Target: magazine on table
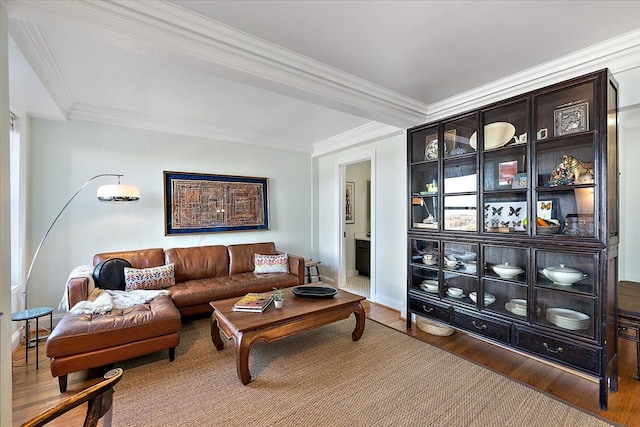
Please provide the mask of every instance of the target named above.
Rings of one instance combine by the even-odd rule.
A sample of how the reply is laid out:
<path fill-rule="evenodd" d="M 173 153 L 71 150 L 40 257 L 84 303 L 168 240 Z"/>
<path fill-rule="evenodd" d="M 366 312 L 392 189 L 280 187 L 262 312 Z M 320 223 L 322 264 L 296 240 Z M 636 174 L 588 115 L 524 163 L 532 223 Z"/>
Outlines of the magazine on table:
<path fill-rule="evenodd" d="M 271 302 L 273 298 L 271 293 L 248 293 L 237 302 L 233 305 L 233 311 L 258 312 L 263 312 Z"/>

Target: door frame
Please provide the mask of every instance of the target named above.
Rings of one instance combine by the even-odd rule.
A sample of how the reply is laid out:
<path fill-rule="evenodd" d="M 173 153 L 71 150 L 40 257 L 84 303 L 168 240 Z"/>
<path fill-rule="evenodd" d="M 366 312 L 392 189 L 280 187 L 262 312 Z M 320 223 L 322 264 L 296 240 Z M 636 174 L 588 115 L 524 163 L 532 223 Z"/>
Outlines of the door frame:
<path fill-rule="evenodd" d="M 376 149 L 371 149 L 348 156 L 343 156 L 336 162 L 335 167 L 337 188 L 335 192 L 339 202 L 336 214 L 338 227 L 338 246 L 337 251 L 338 257 L 337 288 L 343 288 L 346 283 L 345 222 L 344 213 L 346 208 L 345 203 L 346 196 L 345 192 L 346 186 L 346 167 L 358 163 L 370 161 L 370 179 L 371 183 L 370 198 L 370 203 L 371 207 L 370 212 L 371 231 L 370 258 L 370 284 L 369 301 L 375 302 L 376 298 L 376 247 L 375 243 L 376 229 L 376 180 L 377 174 L 376 153 Z"/>

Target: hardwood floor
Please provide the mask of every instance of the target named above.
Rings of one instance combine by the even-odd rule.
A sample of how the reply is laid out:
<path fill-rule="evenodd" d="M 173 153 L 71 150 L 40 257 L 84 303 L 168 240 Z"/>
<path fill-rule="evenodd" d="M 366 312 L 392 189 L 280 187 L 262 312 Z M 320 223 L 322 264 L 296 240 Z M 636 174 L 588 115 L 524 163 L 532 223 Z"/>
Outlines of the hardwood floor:
<path fill-rule="evenodd" d="M 635 359 L 635 344 L 626 340 L 620 340 L 619 390 L 609 394 L 609 411 L 600 411 L 598 407 L 598 384 L 594 380 L 573 374 L 514 352 L 506 350 L 460 332 L 448 337 L 440 337 L 424 333 L 415 326 L 406 332 L 405 320 L 401 319 L 398 312 L 385 307 L 365 302 L 365 310 L 369 318 L 399 330 L 442 349 L 459 355 L 531 386 L 600 416 L 629 427 L 640 427 L 640 381 L 635 379 L 636 372 Z M 34 349 L 30 350 L 30 366 L 24 366 L 24 347 L 20 347 L 14 352 L 13 385 L 13 425 L 18 425 L 42 411 L 60 402 L 74 393 L 100 381 L 101 371 L 70 374 L 68 383 L 69 391 L 63 395 L 59 393 L 57 380 L 51 377 L 48 360 L 44 355 L 44 344 L 40 348 L 40 369 L 36 372 L 34 364 Z M 81 406 L 48 425 L 65 427 L 82 425 L 86 406 Z M 113 406 L 117 411 L 117 403 Z"/>

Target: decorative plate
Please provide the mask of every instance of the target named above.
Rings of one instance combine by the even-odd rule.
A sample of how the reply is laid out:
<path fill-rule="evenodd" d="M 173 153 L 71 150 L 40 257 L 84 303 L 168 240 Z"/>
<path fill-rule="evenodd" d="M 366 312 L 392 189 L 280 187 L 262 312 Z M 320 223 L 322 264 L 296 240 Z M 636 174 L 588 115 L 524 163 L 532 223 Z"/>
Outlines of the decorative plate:
<path fill-rule="evenodd" d="M 322 286 L 298 286 L 292 288 L 292 293 L 296 296 L 304 298 L 313 298 L 317 299 L 328 298 L 332 298 L 338 291 L 334 288 Z"/>
<path fill-rule="evenodd" d="M 425 154 L 425 158 L 428 160 L 437 160 L 438 156 L 438 143 L 437 139 L 435 139 L 431 141 L 426 145 Z"/>

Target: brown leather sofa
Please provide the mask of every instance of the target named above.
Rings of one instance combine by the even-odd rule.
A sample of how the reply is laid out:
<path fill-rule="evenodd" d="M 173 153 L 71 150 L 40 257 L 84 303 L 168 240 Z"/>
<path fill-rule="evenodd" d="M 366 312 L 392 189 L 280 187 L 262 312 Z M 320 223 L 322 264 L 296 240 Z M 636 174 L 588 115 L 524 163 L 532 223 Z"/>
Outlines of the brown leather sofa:
<path fill-rule="evenodd" d="M 168 349 L 170 362 L 174 359 L 180 336 L 181 315 L 191 315 L 212 312 L 209 302 L 214 300 L 242 296 L 249 292 L 268 292 L 274 287 L 289 287 L 304 284 L 304 258 L 289 254 L 289 273 L 254 274 L 254 254 L 277 254 L 274 242 L 253 244 L 223 245 L 166 249 L 158 248 L 96 254 L 93 258 L 94 265 L 111 258 L 124 258 L 135 268 L 149 268 L 174 263 L 176 284 L 168 289 L 172 295 L 160 295 L 148 303 L 121 310 L 115 309 L 104 315 L 74 315 L 66 312 L 47 339 L 46 354 L 51 360 L 51 374 L 58 378 L 61 393 L 66 391 L 68 373 L 105 365 L 154 352 Z M 90 284 L 88 277 L 70 278 L 67 287 L 68 307 L 88 298 Z"/>

